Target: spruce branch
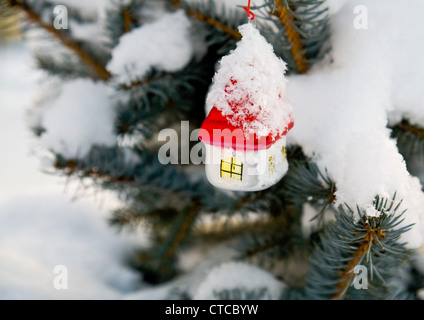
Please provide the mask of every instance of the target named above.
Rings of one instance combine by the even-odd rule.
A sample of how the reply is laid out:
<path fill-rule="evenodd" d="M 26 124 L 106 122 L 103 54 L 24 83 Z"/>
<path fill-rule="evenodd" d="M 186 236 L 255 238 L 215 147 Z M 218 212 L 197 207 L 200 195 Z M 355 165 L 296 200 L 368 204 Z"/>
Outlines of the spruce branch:
<path fill-rule="evenodd" d="M 173 73 L 159 73 L 159 76 L 155 70 L 151 70 L 150 73 L 146 77 L 141 79 L 133 80 L 128 84 L 125 83 L 119 84 L 119 89 L 123 90 L 124 91 L 130 91 L 135 89 L 138 87 L 144 87 L 148 85 L 152 82 L 154 81 L 167 80 L 172 79 L 173 75 Z"/>
<path fill-rule="evenodd" d="M 132 15 L 129 6 L 125 6 L 122 10 L 121 12 L 124 24 L 123 25 L 123 34 L 128 33 L 131 29 L 131 24 L 136 20 Z"/>
<path fill-rule="evenodd" d="M 162 92 L 161 96 L 165 96 L 175 100 L 181 95 L 180 91 L 194 91 L 197 86 L 206 84 L 205 78 L 209 72 L 210 67 L 205 66 L 205 61 L 199 61 L 191 60 L 185 67 L 178 71 L 174 72 L 165 72 L 152 68 L 144 75 L 135 79 L 128 84 L 122 83 L 117 85 L 117 90 L 121 90 L 125 92 L 129 92 L 130 95 L 136 98 L 140 96 L 145 96 L 151 93 L 155 93 Z"/>
<path fill-rule="evenodd" d="M 149 231 L 156 232 L 163 232 L 164 229 L 168 228 L 178 214 L 179 210 L 178 206 L 172 207 L 170 203 L 163 203 L 159 204 L 143 199 L 134 204 L 134 206 L 129 206 L 116 210 L 108 221 L 111 226 L 115 227 L 118 231 L 122 231 L 124 228 L 133 231 L 140 227 Z M 153 195 L 155 200 L 164 195 L 154 190 L 149 190 L 151 191 L 149 195 Z M 174 198 L 178 199 L 178 197 L 169 194 L 169 198 Z"/>
<path fill-rule="evenodd" d="M 129 97 L 128 103 L 119 107 L 118 112 L 117 130 L 119 134 L 130 135 L 128 134 L 138 133 L 147 138 L 153 132 L 153 128 L 159 129 L 159 122 L 161 127 L 174 125 L 172 121 L 185 120 L 189 119 L 191 123 L 196 124 L 200 127 L 199 118 L 204 118 L 203 105 L 209 82 L 205 80 L 212 78 L 214 71 L 211 60 L 215 62 L 215 58 L 208 55 L 203 59 L 199 61 L 192 60 L 187 66 L 176 72 L 166 72 L 152 69 L 142 77 L 136 79 L 129 84 L 118 84 L 116 89 Z"/>
<path fill-rule="evenodd" d="M 182 216 L 177 224 L 177 227 L 171 236 L 169 242 L 165 246 L 165 251 L 160 262 L 159 268 L 161 268 L 168 263 L 168 261 L 176 255 L 176 252 L 186 238 L 195 220 L 199 213 L 201 206 L 199 202 L 195 201 L 192 206 L 187 209 L 187 212 L 183 212 Z"/>
<path fill-rule="evenodd" d="M 165 233 L 161 232 L 155 232 L 153 235 L 153 246 L 144 252 L 140 252 L 133 263 L 134 267 L 139 269 L 143 272 L 145 281 L 156 283 L 161 283 L 170 279 L 178 273 L 175 261 L 176 262 L 177 253 L 187 239 L 188 235 L 191 231 L 194 223 L 200 211 L 200 204 L 195 201 L 178 213 L 175 219 L 173 219 L 172 224 L 165 229 Z"/>
<path fill-rule="evenodd" d="M 326 170 L 324 174 L 315 163 L 310 160 L 294 160 L 290 162 L 288 173 L 285 178 L 285 193 L 290 200 L 296 203 L 302 204 L 306 202 L 310 202 L 314 204 L 319 204 L 323 203 L 325 205 L 331 204 L 335 201 L 336 185 L 330 178 Z"/>
<path fill-rule="evenodd" d="M 176 7 L 178 8 L 181 7 L 182 3 L 181 5 L 181 0 L 167 0 L 170 2 Z"/>
<path fill-rule="evenodd" d="M 396 278 L 400 267 L 406 262 L 410 255 L 410 251 L 405 248 L 405 243 L 399 242 L 400 236 L 409 230 L 412 225 L 400 226 L 404 212 L 398 212 L 401 202 L 395 203 L 395 194 L 391 200 L 376 196 L 373 205 L 377 216 L 368 216 L 364 210 L 357 208 L 358 221 L 354 218 L 355 212 L 348 206 L 341 206 L 335 220 L 329 223 L 310 260 L 310 265 L 305 288 L 305 297 L 309 299 L 347 299 L 366 294 L 369 298 L 386 299 L 395 298 L 396 289 L 390 286 L 390 280 Z M 360 265 L 365 266 L 368 271 L 368 280 L 370 284 L 367 290 L 351 289 L 355 276 L 354 269 Z"/>
<path fill-rule="evenodd" d="M 280 242 L 276 241 L 271 241 L 269 242 L 261 243 L 254 246 L 248 249 L 244 252 L 244 256 L 248 259 L 268 251 L 276 248 L 280 248 L 281 244 Z"/>
<path fill-rule="evenodd" d="M 424 129 L 418 127 L 410 124 L 408 121 L 404 120 L 399 124 L 399 125 L 401 129 L 402 129 L 424 140 Z"/>
<path fill-rule="evenodd" d="M 305 247 L 300 230 L 295 222 L 298 218 L 298 211 L 292 209 L 291 211 L 288 210 L 283 214 L 277 217 L 270 217 L 267 222 L 262 223 L 261 227 L 251 231 L 239 239 L 238 251 L 240 252 L 239 259 L 253 259 L 251 258 L 262 259 L 269 258 L 284 259 L 295 251 L 295 247 L 298 249 L 303 246 Z"/>
<path fill-rule="evenodd" d="M 181 166 L 171 165 L 164 165 L 159 162 L 157 155 L 147 150 L 143 150 L 137 153 L 139 157 L 139 161 L 130 164 L 126 162 L 125 152 L 121 148 L 111 147 L 93 146 L 88 155 L 81 159 L 68 159 L 60 154 L 56 154 L 55 168 L 60 170 L 66 177 L 85 178 L 90 178 L 107 189 L 118 190 L 124 189 L 132 197 L 148 192 L 158 192 L 165 201 L 170 200 L 166 197 L 170 195 L 179 197 L 181 203 L 198 203 L 205 212 L 217 212 L 223 210 L 232 210 L 227 207 L 231 207 L 239 200 L 214 188 L 205 180 L 193 181 Z"/>
<path fill-rule="evenodd" d="M 241 34 L 235 29 L 229 26 L 222 22 L 217 18 L 213 18 L 202 13 L 194 10 L 188 10 L 188 15 L 193 18 L 203 22 L 210 26 L 215 28 L 219 30 L 237 40 L 241 39 Z"/>
<path fill-rule="evenodd" d="M 331 208 L 336 199 L 336 185 L 330 178 L 326 170 L 325 173 L 321 172 L 317 165 L 309 159 L 303 159 L 299 160 L 292 160 L 290 163 L 288 172 L 284 178 L 284 194 L 287 200 L 301 206 L 306 203 L 309 203 L 319 209 L 319 210 L 313 220 L 317 219 L 320 227 L 324 226 L 326 209 Z"/>
<path fill-rule="evenodd" d="M 23 12 L 29 21 L 34 23 L 38 26 L 46 31 L 50 34 L 56 39 L 60 41 L 64 46 L 77 55 L 80 59 L 89 69 L 93 71 L 96 76 L 100 79 L 106 81 L 110 79 L 111 75 L 107 69 L 101 64 L 92 56 L 88 53 L 78 44 L 74 42 L 63 34 L 60 31 L 49 24 L 43 22 L 39 14 L 34 11 L 30 6 L 22 1 L 14 0 L 5 0 L 10 7 L 15 8 Z"/>
<path fill-rule="evenodd" d="M 71 53 L 65 52 L 67 53 L 63 53 L 61 59 L 59 60 L 51 56 L 40 54 L 34 54 L 36 63 L 38 68 L 43 70 L 50 75 L 55 76 L 59 76 L 63 79 L 80 78 L 78 77 L 87 78 L 91 76 L 91 72 L 86 68 L 78 62 L 79 61 L 72 58 L 74 58 Z"/>
<path fill-rule="evenodd" d="M 381 242 L 385 237 L 388 230 L 381 230 L 379 226 L 370 226 L 370 224 L 365 224 L 365 235 L 361 235 L 362 241 L 357 244 L 357 250 L 352 254 L 352 258 L 348 261 L 346 269 L 342 271 L 341 282 L 337 284 L 338 291 L 333 295 L 332 299 L 341 299 L 346 293 L 351 283 L 354 276 L 354 271 L 355 267 L 359 265 L 364 259 L 367 256 L 371 253 L 371 250 L 374 245 Z M 369 262 L 369 256 L 366 261 Z"/>
<path fill-rule="evenodd" d="M 54 165 L 55 168 L 63 171 L 65 175 L 69 176 L 76 175 L 80 177 L 86 177 L 98 180 L 102 180 L 104 182 L 113 182 L 120 183 L 125 182 L 127 183 L 134 182 L 134 178 L 129 176 L 121 175 L 115 175 L 108 171 L 104 172 L 99 170 L 97 166 L 92 166 L 86 167 L 80 160 L 76 159 L 66 159 L 58 155 Z"/>
<path fill-rule="evenodd" d="M 241 40 L 241 34 L 237 30 L 238 22 L 245 21 L 240 19 L 240 17 L 231 17 L 232 19 L 227 20 L 223 18 L 224 14 L 222 14 L 220 18 L 214 3 L 212 0 L 203 1 L 197 4 L 185 1 L 175 0 L 168 0 L 177 8 L 182 8 L 187 14 L 189 16 L 194 19 L 204 23 L 210 27 L 220 31 L 235 40 Z"/>
<path fill-rule="evenodd" d="M 308 0 L 304 1 L 288 0 L 265 0 L 263 5 L 252 8 L 259 11 L 258 18 L 263 20 L 261 23 L 260 28 L 266 38 L 273 44 L 275 52 L 286 62 L 289 70 L 300 74 L 305 73 L 315 63 L 321 59 L 328 50 L 326 45 L 330 36 L 329 23 L 329 18 L 327 12 L 327 8 L 323 8 L 324 0 Z"/>
<path fill-rule="evenodd" d="M 288 208 L 279 216 L 269 218 L 270 224 L 265 228 L 258 228 L 242 235 L 237 240 L 237 244 L 236 248 L 239 253 L 237 258 L 241 260 L 247 260 L 273 273 L 275 276 L 282 277 L 286 283 L 292 287 L 298 287 L 302 286 L 305 273 L 307 258 L 310 254 L 311 248 L 310 242 L 304 240 L 299 223 L 298 222 L 302 211 L 295 207 L 293 208 Z M 294 271 L 290 266 L 292 260 L 296 260 L 300 264 Z"/>
<path fill-rule="evenodd" d="M 296 64 L 297 70 L 301 74 L 306 72 L 308 68 L 305 54 L 303 50 L 303 46 L 299 32 L 297 32 L 294 26 L 294 16 L 290 13 L 290 9 L 283 4 L 283 0 L 276 0 L 276 8 L 275 12 L 272 12 L 273 15 L 277 16 L 285 27 L 285 30 L 288 41 L 291 43 L 291 51 L 293 55 Z"/>
<path fill-rule="evenodd" d="M 420 156 L 422 158 L 424 155 L 424 129 L 412 124 L 404 118 L 401 122 L 391 127 L 392 131 L 391 136 L 397 140 L 397 145 L 400 153 L 407 157 L 410 157 L 416 155 Z"/>
<path fill-rule="evenodd" d="M 120 37 L 141 25 L 141 21 L 137 14 L 145 3 L 145 0 L 132 0 L 127 2 L 119 1 L 112 1 L 111 6 L 106 9 L 106 15 L 107 17 L 105 27 L 106 34 L 108 39 L 107 44 L 110 49 L 114 48 L 119 42 Z"/>
<path fill-rule="evenodd" d="M 176 166 L 168 165 L 162 165 L 157 158 L 157 155 L 150 153 L 147 149 L 139 153 L 139 161 L 131 164 L 127 164 L 125 153 L 121 148 L 97 146 L 93 146 L 88 155 L 81 159 L 68 159 L 59 154 L 56 154 L 55 168 L 60 170 L 65 175 L 69 177 L 73 176 L 81 178 L 91 178 L 100 183 L 107 188 L 119 188 L 122 184 L 126 186 L 139 189 L 144 192 L 144 188 L 150 188 L 158 191 L 165 195 L 169 193 L 179 195 L 183 198 L 195 198 L 196 194 L 193 190 L 197 190 L 199 193 L 205 192 L 204 188 L 209 186 L 191 182 L 186 174 Z"/>
<path fill-rule="evenodd" d="M 221 219 L 213 219 L 206 223 L 198 222 L 192 232 L 192 241 L 196 243 L 201 241 L 210 243 L 211 242 L 220 242 L 228 240 L 255 232 L 265 232 L 275 225 L 281 217 L 273 218 L 275 217 L 265 217 L 252 220 L 246 219 L 238 215 L 230 217 L 226 216 Z"/>
<path fill-rule="evenodd" d="M 20 28 L 19 27 L 19 18 L 14 10 L 12 10 L 4 0 L 0 0 L 0 40 L 15 37 L 19 35 Z"/>

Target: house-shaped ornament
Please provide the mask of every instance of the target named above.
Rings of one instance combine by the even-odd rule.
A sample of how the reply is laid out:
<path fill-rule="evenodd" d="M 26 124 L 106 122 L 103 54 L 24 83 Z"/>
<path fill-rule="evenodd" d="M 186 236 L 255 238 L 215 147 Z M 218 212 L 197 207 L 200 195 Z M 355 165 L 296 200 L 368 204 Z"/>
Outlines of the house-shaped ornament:
<path fill-rule="evenodd" d="M 200 128 L 199 137 L 205 146 L 206 154 L 205 166 L 207 178 L 214 186 L 225 189 L 244 191 L 256 191 L 265 189 L 273 185 L 281 179 L 287 171 L 288 167 L 285 148 L 286 144 L 286 134 L 293 127 L 292 109 L 285 97 L 286 81 L 284 77 L 286 66 L 284 62 L 274 54 L 272 46 L 260 35 L 259 31 L 250 24 L 246 24 L 238 27 L 243 37 L 236 49 L 222 59 L 206 101 L 206 105 L 211 110 Z"/>

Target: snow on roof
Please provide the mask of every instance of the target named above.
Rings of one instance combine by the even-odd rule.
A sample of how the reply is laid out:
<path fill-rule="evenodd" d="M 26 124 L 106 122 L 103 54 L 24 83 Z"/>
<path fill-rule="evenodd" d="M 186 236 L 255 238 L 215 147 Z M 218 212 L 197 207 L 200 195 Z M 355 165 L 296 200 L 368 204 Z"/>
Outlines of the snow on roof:
<path fill-rule="evenodd" d="M 239 27 L 242 38 L 237 44 L 237 48 L 221 59 L 218 71 L 215 75 L 206 103 L 209 110 L 216 107 L 227 120 L 229 128 L 241 128 L 248 142 L 248 137 L 254 134 L 259 137 L 265 137 L 274 142 L 280 137 L 286 134 L 293 124 L 292 109 L 285 96 L 286 82 L 284 75 L 286 68 L 286 63 L 275 55 L 272 47 L 250 22 Z M 204 127 L 207 131 L 209 128 Z"/>

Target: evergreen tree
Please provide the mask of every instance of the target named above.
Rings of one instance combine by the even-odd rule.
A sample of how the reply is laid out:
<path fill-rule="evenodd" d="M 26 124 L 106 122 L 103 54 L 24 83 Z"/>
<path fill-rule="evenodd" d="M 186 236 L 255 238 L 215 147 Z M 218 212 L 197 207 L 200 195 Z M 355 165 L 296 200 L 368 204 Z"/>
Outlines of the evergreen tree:
<path fill-rule="evenodd" d="M 212 247 L 228 246 L 236 248 L 238 255 L 231 259 L 255 265 L 261 268 L 245 271 L 243 264 L 233 264 L 222 272 L 246 274 L 245 283 L 235 281 L 232 287 L 219 286 L 219 271 L 214 275 L 216 288 L 201 287 L 205 295 L 193 293 L 180 283 L 172 298 L 217 297 L 223 299 L 275 298 L 275 289 L 263 275 L 264 271 L 285 283 L 278 290 L 278 299 L 415 299 L 423 278 L 414 260 L 416 245 L 403 236 L 421 228 L 407 219 L 410 209 L 401 192 L 389 194 L 370 194 L 369 204 L 340 200 L 338 175 L 321 164 L 301 143 L 289 143 L 286 151 L 289 168 L 283 179 L 270 188 L 255 192 L 231 192 L 214 187 L 206 180 L 203 164 L 187 163 L 184 152 L 199 151 L 199 141 L 187 135 L 181 124 L 188 123 L 190 131 L 200 127 L 207 114 L 204 107 L 209 88 L 221 58 L 231 53 L 241 38 L 238 27 L 249 20 L 249 9 L 241 6 L 245 1 L 181 0 L 106 0 L 100 15 L 93 4 L 70 0 L 59 8 L 56 0 L 0 0 L 1 8 L 8 6 L 21 13 L 26 22 L 27 39 L 35 45 L 34 56 L 39 67 L 49 74 L 47 94 L 34 108 L 32 130 L 53 156 L 52 167 L 56 174 L 92 182 L 98 187 L 116 192 L 125 203 L 124 207 L 111 213 L 110 223 L 113 228 L 138 232 L 141 225 L 151 236 L 151 246 L 134 255 L 129 264 L 139 271 L 144 281 L 155 284 L 167 283 L 176 278 L 184 278 L 186 271 L 181 265 L 185 253 Z M 287 80 L 301 83 L 317 64 L 331 64 L 331 17 L 328 3 L 323 0 L 254 0 L 250 9 L 255 15 L 254 25 L 272 46 L 276 55 L 287 63 Z M 412 175 L 418 175 L 424 147 L 424 131 L 411 115 L 387 125 Z M 160 132 L 169 128 L 177 129 L 177 139 L 164 140 Z M 165 157 L 172 162 L 164 166 L 159 155 L 165 143 L 170 147 Z M 249 272 L 265 281 L 256 288 L 249 284 Z M 311 221 L 305 221 L 306 211 L 313 212 Z M 305 225 L 313 228 L 305 233 Z"/>

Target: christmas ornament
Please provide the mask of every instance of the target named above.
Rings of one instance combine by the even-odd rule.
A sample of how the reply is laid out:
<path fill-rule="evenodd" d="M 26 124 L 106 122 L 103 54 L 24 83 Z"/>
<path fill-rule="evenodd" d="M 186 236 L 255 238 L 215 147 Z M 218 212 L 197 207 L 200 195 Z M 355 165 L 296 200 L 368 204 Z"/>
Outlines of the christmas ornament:
<path fill-rule="evenodd" d="M 242 38 L 237 44 L 236 48 L 228 55 L 222 58 L 206 100 L 206 106 L 210 111 L 202 125 L 199 134 L 200 140 L 205 144 L 206 156 L 205 168 L 208 180 L 216 187 L 233 190 L 244 191 L 256 191 L 266 189 L 279 181 L 287 171 L 288 167 L 285 149 L 287 132 L 293 127 L 292 109 L 285 96 L 286 82 L 284 75 L 287 64 L 274 54 L 272 47 L 250 22 L 239 27 Z"/>

